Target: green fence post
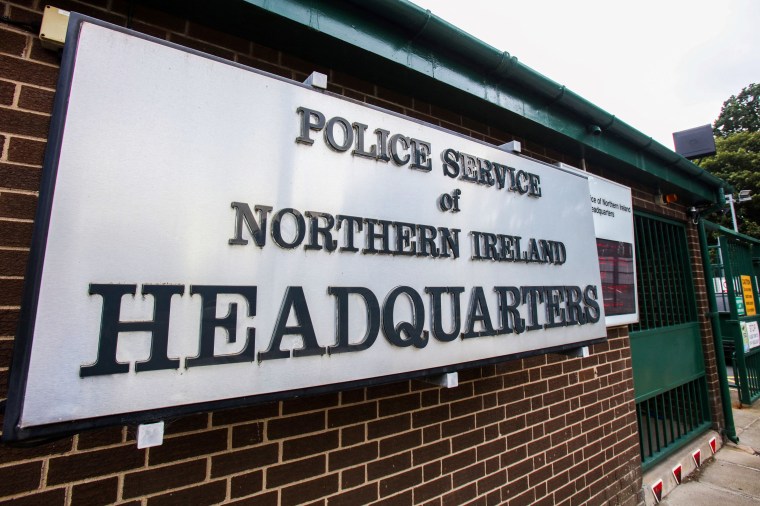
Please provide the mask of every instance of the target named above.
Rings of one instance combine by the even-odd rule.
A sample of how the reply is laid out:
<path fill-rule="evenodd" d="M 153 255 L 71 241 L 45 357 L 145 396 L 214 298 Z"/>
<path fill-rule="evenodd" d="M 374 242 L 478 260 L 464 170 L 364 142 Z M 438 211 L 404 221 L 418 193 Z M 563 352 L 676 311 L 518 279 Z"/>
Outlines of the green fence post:
<path fill-rule="evenodd" d="M 734 336 L 734 354 L 736 358 L 736 366 L 734 370 L 734 374 L 737 382 L 740 403 L 750 405 L 751 403 L 751 395 L 749 389 L 748 379 L 743 340 L 741 335 L 740 318 L 736 301 L 735 276 L 733 271 L 734 267 L 733 262 L 734 261 L 732 248 L 728 237 L 722 234 L 719 238 L 719 242 L 723 257 L 724 273 L 728 295 L 728 300 L 731 316 L 729 322 L 735 325 L 738 331 Z"/>
<path fill-rule="evenodd" d="M 702 260 L 705 274 L 705 283 L 707 288 L 711 322 L 712 326 L 718 373 L 719 382 L 721 393 L 721 402 L 725 425 L 726 436 L 737 445 L 739 441 L 735 428 L 729 387 L 725 364 L 722 333 L 721 329 L 713 279 L 714 275 L 710 260 L 704 220 L 700 219 L 698 228 Z"/>

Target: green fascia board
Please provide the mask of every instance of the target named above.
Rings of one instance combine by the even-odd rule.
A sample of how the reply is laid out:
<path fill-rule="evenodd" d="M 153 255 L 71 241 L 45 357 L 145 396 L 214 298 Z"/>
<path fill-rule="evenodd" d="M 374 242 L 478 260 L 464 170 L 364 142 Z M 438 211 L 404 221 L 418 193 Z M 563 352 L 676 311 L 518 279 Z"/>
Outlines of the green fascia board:
<path fill-rule="evenodd" d="M 597 155 L 648 173 L 689 193 L 694 201 L 717 201 L 719 187 L 732 191 L 728 184 L 569 90 L 517 61 L 515 57 L 491 47 L 434 15 L 404 0 L 350 0 L 336 1 L 300 0 L 243 0 L 248 4 L 290 21 L 307 29 L 348 44 L 377 57 L 387 65 L 405 67 L 418 76 L 420 88 L 426 86 L 425 77 L 487 102 L 505 112 L 523 117 L 546 130 L 560 134 L 582 147 L 586 156 L 591 160 Z M 603 135 L 593 136 L 586 128 L 592 124 L 602 127 Z M 330 52 L 326 41 L 322 50 Z"/>

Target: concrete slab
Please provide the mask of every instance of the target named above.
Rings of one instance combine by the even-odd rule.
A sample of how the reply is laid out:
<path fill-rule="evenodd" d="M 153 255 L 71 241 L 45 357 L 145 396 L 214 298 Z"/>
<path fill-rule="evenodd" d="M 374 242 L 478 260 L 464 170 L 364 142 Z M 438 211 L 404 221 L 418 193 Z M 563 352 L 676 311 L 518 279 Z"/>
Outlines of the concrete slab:
<path fill-rule="evenodd" d="M 760 471 L 760 455 L 757 454 L 753 448 L 742 445 L 735 445 L 732 443 L 727 443 L 722 450 L 716 453 L 715 459 L 719 461 L 724 461 L 754 469 Z"/>
<path fill-rule="evenodd" d="M 738 409 L 734 406 L 733 411 L 734 421 L 737 432 L 743 430 L 747 428 L 757 421 L 757 414 L 754 410 L 743 408 L 745 409 Z"/>
<path fill-rule="evenodd" d="M 760 470 L 722 460 L 716 460 L 707 470 L 700 475 L 699 482 L 712 484 L 716 488 L 722 488 L 746 494 L 757 498 L 760 502 Z"/>
<path fill-rule="evenodd" d="M 673 488 L 664 487 L 667 494 L 660 504 L 672 506 L 711 506 L 716 505 L 729 506 L 760 505 L 760 450 L 760 400 L 752 406 L 738 406 L 735 389 L 732 393 L 734 420 L 737 434 L 740 439 L 739 445 L 729 442 L 722 446 L 712 459 L 710 453 L 703 450 L 703 458 L 708 458 L 703 466 L 690 475 L 682 484 Z M 651 490 L 646 489 L 647 496 L 652 496 Z M 649 497 L 646 504 L 650 504 Z"/>
<path fill-rule="evenodd" d="M 708 430 L 694 439 L 689 445 L 684 447 L 663 461 L 649 469 L 643 476 L 643 486 L 645 489 L 645 502 L 646 506 L 654 506 L 656 503 L 654 496 L 651 491 L 651 486 L 661 478 L 663 481 L 663 496 L 667 496 L 670 492 L 678 487 L 671 470 L 678 464 L 682 465 L 682 477 L 684 478 L 694 472 L 696 468 L 695 464 L 691 456 L 691 452 L 697 448 L 701 449 L 703 461 L 704 462 L 713 457 L 709 445 L 710 438 L 716 437 L 718 449 L 722 446 L 722 438 L 716 431 Z"/>
<path fill-rule="evenodd" d="M 740 444 L 754 448 L 760 449 L 760 426 L 753 425 L 741 432 L 737 431 L 740 439 Z"/>
<path fill-rule="evenodd" d="M 660 504 L 670 506 L 713 506 L 717 505 L 732 506 L 758 506 L 760 499 L 738 492 L 726 489 L 722 487 L 716 487 L 696 481 L 692 482 L 684 483 L 671 492 Z"/>

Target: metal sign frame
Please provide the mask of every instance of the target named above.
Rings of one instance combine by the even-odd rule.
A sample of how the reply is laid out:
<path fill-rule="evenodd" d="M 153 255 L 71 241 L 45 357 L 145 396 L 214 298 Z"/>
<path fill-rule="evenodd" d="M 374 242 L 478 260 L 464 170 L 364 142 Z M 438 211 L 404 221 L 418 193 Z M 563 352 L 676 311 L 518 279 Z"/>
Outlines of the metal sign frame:
<path fill-rule="evenodd" d="M 567 332 L 571 335 L 581 335 L 585 337 L 575 338 L 573 342 L 561 342 L 554 340 L 552 345 L 472 359 L 465 359 L 460 362 L 445 364 L 370 377 L 366 377 L 326 384 L 316 384 L 304 387 L 285 388 L 278 391 L 259 393 L 252 395 L 237 395 L 232 398 L 218 398 L 196 402 L 187 402 L 155 408 L 131 410 L 127 407 L 124 411 L 110 412 L 101 416 L 92 416 L 67 418 L 63 416 L 58 420 L 21 425 L 26 400 L 33 350 L 35 327 L 39 315 L 39 307 L 48 250 L 55 193 L 59 177 L 60 160 L 65 141 L 68 113 L 77 59 L 78 45 L 83 25 L 89 25 L 106 28 L 120 34 L 124 34 L 190 55 L 202 58 L 206 61 L 227 66 L 300 88 L 308 90 L 316 95 L 340 100 L 354 106 L 360 106 L 369 111 L 379 111 L 391 118 L 397 118 L 413 124 L 417 124 L 436 131 L 445 133 L 449 138 L 493 149 L 489 144 L 475 140 L 460 134 L 401 115 L 330 93 L 314 90 L 308 86 L 285 79 L 177 45 L 84 16 L 72 13 L 70 20 L 63 57 L 59 82 L 54 107 L 48 144 L 44 163 L 37 217 L 35 223 L 20 322 L 20 328 L 14 347 L 3 437 L 4 442 L 40 438 L 76 432 L 97 427 L 142 422 L 178 416 L 184 414 L 234 407 L 311 394 L 331 392 L 377 384 L 435 375 L 499 362 L 510 359 L 556 351 L 571 349 L 604 341 L 606 337 L 603 308 L 598 309 L 597 320 L 588 322 L 590 331 L 580 334 L 574 329 L 568 327 Z M 237 234 L 228 241 L 231 246 L 243 244 L 252 240 L 257 241 L 255 222 L 251 220 L 252 213 L 261 211 L 252 205 L 247 211 L 241 203 L 232 201 L 232 212 L 237 218 Z M 319 116 L 311 110 L 301 112 L 301 131 L 297 143 L 307 144 L 311 138 L 321 134 Z M 120 290 L 122 295 L 135 294 L 121 284 L 98 284 L 99 280 L 92 280 L 90 284 L 90 297 L 97 296 L 102 297 L 103 313 L 106 314 L 106 292 Z M 217 326 L 211 326 L 211 348 L 205 351 L 201 350 L 198 357 L 194 359 L 188 356 L 186 360 L 202 360 L 209 357 L 218 358 L 214 349 L 214 331 L 223 326 L 214 303 L 207 318 Z M 540 196 L 537 180 L 533 180 L 530 176 L 524 174 L 524 185 L 518 188 L 520 194 L 527 193 L 536 197 Z M 123 325 L 123 321 L 118 318 L 118 309 L 114 332 L 137 332 L 146 330 L 144 322 L 131 322 L 139 325 Z M 424 170 L 426 155 L 431 155 L 429 145 L 426 154 L 424 146 L 411 153 L 414 158 L 412 165 L 416 163 L 421 165 L 419 169 Z M 451 194 L 449 201 L 445 201 L 443 194 L 440 203 L 441 211 L 453 211 L 452 207 L 456 205 L 456 194 Z M 335 151 L 341 151 L 344 139 L 332 138 L 327 134 L 324 141 Z M 98 369 L 97 363 L 81 365 L 80 376 L 85 379 L 94 374 L 92 369 Z M 571 173 L 546 164 L 533 161 L 518 161 L 518 163 L 528 163 L 543 167 L 567 176 Z M 282 306 L 289 304 L 298 318 L 298 301 L 295 294 L 291 299 L 286 295 Z M 292 327 L 287 320 L 293 314 L 285 312 L 286 318 L 277 324 L 286 335 Z M 589 209 L 587 223 L 580 223 L 577 230 L 583 230 L 584 234 L 593 228 Z M 404 341 L 400 345 L 405 346 L 410 344 L 404 340 L 404 327 L 397 325 L 395 329 L 399 341 Z M 276 237 L 274 230 L 272 239 L 282 247 L 288 248 L 288 238 Z M 594 256 L 589 259 L 593 266 L 597 264 L 592 232 L 588 236 Z M 289 215 L 291 232 L 296 213 L 278 214 L 279 218 Z M 476 318 L 482 320 L 483 306 L 478 306 L 474 311 Z M 243 312 L 245 306 L 239 307 L 229 304 L 230 315 L 233 311 Z M 233 330 L 228 329 L 228 342 L 235 341 Z M 389 157 L 398 156 L 398 161 L 403 161 L 403 156 L 391 151 Z M 449 163 L 459 155 L 449 152 Z M 303 349 L 308 348 L 307 338 L 303 336 Z M 600 286 L 597 269 L 597 277 L 588 281 L 594 281 Z M 394 297 L 410 295 L 402 291 Z M 387 332 L 394 333 L 394 328 L 392 324 Z M 391 308 L 389 319 L 393 320 L 393 308 Z M 169 285 L 163 289 L 170 291 L 174 289 Z M 159 305 L 154 291 L 155 307 Z M 195 287 L 197 295 L 203 287 Z M 143 286 L 143 293 L 147 293 L 144 288 L 149 286 L 146 282 Z M 417 140 L 407 138 L 406 143 L 412 142 Z M 191 284 L 189 294 L 195 293 Z M 217 293 L 230 293 L 220 289 Z M 481 332 L 473 336 L 488 335 Z M 347 137 L 349 133 L 346 129 L 343 134 Z M 97 353 L 99 361 L 102 350 Z M 112 352 L 116 355 L 115 343 Z M 561 297 L 561 292 L 557 292 L 557 298 Z M 101 336 L 105 327 L 101 326 Z M 259 361 L 263 354 L 259 351 Z M 41 388 L 37 380 L 37 390 Z M 537 315 L 535 325 L 539 324 Z M 271 347 L 265 354 L 273 351 Z M 586 252 L 585 244 L 581 249 Z M 547 253 L 536 254 L 540 257 Z M 143 369 L 152 369 L 148 365 Z M 539 296 L 534 292 L 532 297 Z M 102 315 L 103 322 L 107 318 Z M 407 240 L 405 247 L 409 248 Z M 137 362 L 142 365 L 147 362 Z M 97 374 L 104 373 L 99 370 Z M 153 361 L 153 356 L 148 362 Z"/>

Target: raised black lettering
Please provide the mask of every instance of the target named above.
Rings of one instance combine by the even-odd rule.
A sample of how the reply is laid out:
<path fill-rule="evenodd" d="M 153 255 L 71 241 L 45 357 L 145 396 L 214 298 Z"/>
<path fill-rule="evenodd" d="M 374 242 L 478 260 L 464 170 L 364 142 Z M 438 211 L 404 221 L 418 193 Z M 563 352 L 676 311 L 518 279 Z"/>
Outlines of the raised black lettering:
<path fill-rule="evenodd" d="M 334 117 L 327 121 L 325 131 L 325 138 L 328 145 L 336 151 L 341 152 L 347 151 L 353 143 L 353 129 L 350 123 L 345 118 L 339 117 Z M 342 143 L 336 140 L 334 132 L 336 124 L 340 125 L 343 135 Z"/>
<path fill-rule="evenodd" d="M 460 153 L 463 163 L 460 179 L 471 182 L 477 182 L 478 178 L 478 174 L 477 159 L 471 155 L 463 153 Z"/>
<path fill-rule="evenodd" d="M 392 161 L 397 165 L 400 166 L 407 164 L 412 157 L 407 152 L 403 158 L 402 158 L 399 153 L 398 143 L 400 143 L 404 152 L 410 148 L 409 139 L 401 134 L 395 134 L 389 138 L 388 143 Z"/>
<path fill-rule="evenodd" d="M 396 230 L 396 250 L 394 253 L 399 255 L 412 256 L 416 254 L 416 243 L 413 239 L 416 234 L 416 227 L 418 226 L 412 223 L 396 222 L 392 222 Z"/>
<path fill-rule="evenodd" d="M 286 290 L 281 307 L 268 349 L 264 352 L 258 352 L 258 361 L 286 358 L 290 358 L 290 351 L 281 349 L 282 338 L 286 335 L 300 335 L 303 342 L 303 347 L 292 351 L 294 357 L 321 355 L 325 353 L 326 349 L 319 346 L 315 333 L 303 290 L 301 286 L 289 286 Z M 293 326 L 287 325 L 291 311 L 294 315 L 299 325 Z"/>
<path fill-rule="evenodd" d="M 309 243 L 305 245 L 305 249 L 310 250 L 319 250 L 324 249 L 330 252 L 334 251 L 337 247 L 337 240 L 333 239 L 331 231 L 335 224 L 335 220 L 333 216 L 327 213 L 315 212 L 311 211 L 307 211 L 303 214 L 310 220 L 309 235 Z M 319 225 L 319 218 L 323 219 L 325 224 L 322 226 Z M 322 242 L 320 245 L 318 237 L 322 235 Z"/>
<path fill-rule="evenodd" d="M 493 288 L 498 293 L 500 321 L 500 327 L 497 334 L 508 334 L 514 332 L 518 334 L 525 331 L 525 321 L 521 316 L 518 307 L 521 303 L 521 296 L 519 288 L 512 286 L 498 286 Z M 511 295 L 512 302 L 509 302 L 507 294 Z"/>
<path fill-rule="evenodd" d="M 554 287 L 546 287 L 544 290 L 545 299 L 546 321 L 543 328 L 553 328 L 567 325 L 565 309 L 561 307 L 561 303 L 564 302 L 564 288 L 559 286 Z"/>
<path fill-rule="evenodd" d="M 515 177 L 515 183 L 514 187 L 520 194 L 524 194 L 528 192 L 529 188 L 529 174 L 522 170 L 518 170 Z"/>
<path fill-rule="evenodd" d="M 154 297 L 153 320 L 141 321 L 121 321 L 120 316 L 122 296 L 136 294 L 136 284 L 89 284 L 89 295 L 100 295 L 103 300 L 97 358 L 94 364 L 80 367 L 80 376 L 84 377 L 125 373 L 129 372 L 129 364 L 117 362 L 116 356 L 119 333 L 134 332 L 147 332 L 151 334 L 150 358 L 146 361 L 135 363 L 135 372 L 179 368 L 180 360 L 168 358 L 168 331 L 171 300 L 174 295 L 183 295 L 184 285 L 143 285 L 142 294 Z"/>
<path fill-rule="evenodd" d="M 392 290 L 385 299 L 382 312 L 382 321 L 383 333 L 388 341 L 395 346 L 401 347 L 414 346 L 418 348 L 425 348 L 429 339 L 427 331 L 423 331 L 424 325 L 424 304 L 419 294 L 409 286 L 399 286 Z M 402 294 L 406 296 L 412 307 L 412 322 L 402 321 L 396 324 L 394 320 L 394 310 L 397 298 Z"/>
<path fill-rule="evenodd" d="M 355 148 L 352 152 L 352 155 L 367 158 L 377 158 L 377 145 L 372 145 L 368 151 L 365 150 L 364 143 L 364 138 L 368 125 L 360 123 L 354 122 L 353 127 L 355 131 L 355 135 L 356 141 Z"/>
<path fill-rule="evenodd" d="M 327 348 L 330 354 L 361 351 L 370 347 L 375 341 L 378 335 L 380 326 L 380 310 L 378 301 L 373 292 L 364 287 L 328 287 L 328 293 L 336 297 L 336 344 Z M 366 332 L 362 339 L 354 344 L 350 343 L 349 328 L 349 295 L 358 295 L 363 301 L 366 311 Z"/>
<path fill-rule="evenodd" d="M 336 215 L 337 222 L 336 229 L 340 229 L 344 221 L 346 222 L 345 233 L 345 242 L 346 246 L 340 246 L 340 252 L 356 252 L 360 250 L 354 245 L 354 232 L 360 232 L 363 230 L 363 226 L 362 222 L 363 218 L 359 217 L 344 215 Z"/>
<path fill-rule="evenodd" d="M 431 295 L 432 321 L 432 331 L 433 337 L 442 342 L 449 342 L 455 340 L 459 335 L 461 327 L 461 321 L 460 296 L 464 291 L 464 287 L 426 287 L 425 292 Z M 449 293 L 451 300 L 451 331 L 447 332 L 443 329 L 442 314 L 442 294 Z"/>
<path fill-rule="evenodd" d="M 366 240 L 366 247 L 361 251 L 366 254 L 391 254 L 390 246 L 390 238 L 389 227 L 393 222 L 386 220 L 380 220 L 368 218 L 364 218 L 364 222 L 366 225 L 366 230 L 365 234 Z M 376 249 L 375 244 L 379 239 L 381 243 L 381 249 Z"/>
<path fill-rule="evenodd" d="M 499 254 L 496 247 L 497 243 L 497 238 L 495 234 L 489 233 L 483 233 L 484 252 L 483 254 L 486 259 L 499 260 Z"/>
<path fill-rule="evenodd" d="M 426 225 L 418 225 L 418 233 L 419 235 L 418 246 L 419 251 L 418 256 L 431 256 L 435 258 L 439 256 L 439 252 L 435 242 L 437 231 L 435 227 Z"/>
<path fill-rule="evenodd" d="M 503 189 L 506 184 L 507 167 L 501 164 L 495 163 L 493 161 L 491 165 L 495 176 L 495 181 L 498 189 Z"/>
<path fill-rule="evenodd" d="M 378 128 L 374 131 L 377 137 L 377 148 L 378 146 L 377 160 L 384 162 L 388 162 L 390 159 L 387 149 L 388 139 L 390 132 L 386 130 Z"/>
<path fill-rule="evenodd" d="M 491 319 L 487 303 L 482 287 L 476 285 L 471 292 L 468 314 L 464 333 L 462 335 L 462 339 L 477 337 L 496 335 Z M 474 330 L 475 325 L 479 323 L 483 330 L 477 331 Z"/>
<path fill-rule="evenodd" d="M 432 160 L 429 158 L 432 150 L 430 143 L 418 139 L 410 138 L 411 148 L 412 146 L 413 159 L 410 168 L 425 171 L 432 171 Z"/>
<path fill-rule="evenodd" d="M 528 192 L 529 196 L 536 197 L 541 197 L 540 178 L 538 175 L 530 173 L 529 176 L 529 188 Z"/>
<path fill-rule="evenodd" d="M 588 323 L 595 323 L 599 321 L 601 314 L 600 307 L 597 301 L 598 297 L 596 285 L 587 285 L 584 290 L 584 302 L 585 306 L 584 312 Z"/>
<path fill-rule="evenodd" d="M 459 235 L 460 229 L 451 229 L 443 227 L 439 227 L 438 230 L 441 244 L 440 251 L 440 257 L 446 257 L 453 256 L 454 259 L 459 258 Z"/>
<path fill-rule="evenodd" d="M 535 286 L 523 286 L 521 289 L 521 294 L 523 302 L 528 305 L 528 324 L 526 327 L 526 331 L 532 331 L 541 329 L 542 325 L 539 323 L 538 312 L 538 306 L 539 302 L 543 302 L 543 287 Z"/>
<path fill-rule="evenodd" d="M 256 302 L 257 288 L 253 286 L 228 286 L 190 285 L 190 295 L 200 294 L 201 300 L 201 315 L 199 345 L 199 353 L 196 357 L 186 358 L 186 367 L 204 366 L 244 362 L 251 362 L 255 360 L 255 328 L 247 328 L 246 341 L 245 345 L 239 353 L 230 355 L 215 355 L 214 350 L 216 329 L 221 328 L 227 333 L 227 343 L 235 343 L 237 339 L 236 331 L 237 323 L 237 303 L 230 303 L 227 315 L 223 317 L 216 317 L 218 294 L 232 294 L 241 295 L 245 298 L 248 310 L 246 314 L 250 317 L 256 316 Z"/>
<path fill-rule="evenodd" d="M 481 236 L 484 235 L 480 232 L 475 231 L 471 231 L 470 233 L 472 237 L 473 251 L 471 258 L 473 260 L 483 260 L 487 258 L 481 255 Z"/>
<path fill-rule="evenodd" d="M 582 325 L 586 323 L 586 316 L 585 312 L 581 306 L 582 298 L 581 288 L 577 286 L 565 286 L 566 298 L 566 317 L 568 326 L 577 324 Z"/>
<path fill-rule="evenodd" d="M 478 158 L 479 172 L 478 183 L 482 185 L 494 186 L 495 181 L 492 172 L 492 165 L 490 161 Z"/>
<path fill-rule="evenodd" d="M 459 153 L 451 148 L 447 148 L 449 149 L 444 150 L 441 155 L 443 162 L 442 168 L 445 175 L 451 178 L 456 178 L 459 174 L 461 169 L 458 163 L 459 157 Z"/>
<path fill-rule="evenodd" d="M 305 221 L 303 215 L 298 211 L 292 208 L 283 208 L 274 215 L 272 219 L 272 223 L 271 232 L 274 242 L 279 246 L 286 249 L 291 249 L 300 245 L 305 237 Z M 286 214 L 292 216 L 295 226 L 295 235 L 290 243 L 282 237 L 282 222 L 283 218 Z"/>
<path fill-rule="evenodd" d="M 300 130 L 300 135 L 296 138 L 296 142 L 311 145 L 315 142 L 310 137 L 309 132 L 310 130 L 319 131 L 325 127 L 325 117 L 321 112 L 303 107 L 299 107 L 296 112 L 301 115 Z"/>
<path fill-rule="evenodd" d="M 272 211 L 272 207 L 268 206 L 256 205 L 254 208 L 259 215 L 259 222 L 256 221 L 248 204 L 239 202 L 232 202 L 231 206 L 235 211 L 235 236 L 227 242 L 231 245 L 244 245 L 248 244 L 248 240 L 242 238 L 243 225 L 245 224 L 256 245 L 261 248 L 265 245 L 266 239 L 267 214 Z"/>

